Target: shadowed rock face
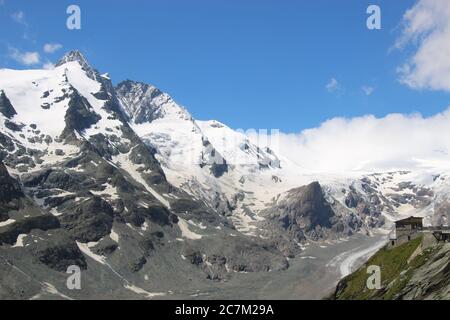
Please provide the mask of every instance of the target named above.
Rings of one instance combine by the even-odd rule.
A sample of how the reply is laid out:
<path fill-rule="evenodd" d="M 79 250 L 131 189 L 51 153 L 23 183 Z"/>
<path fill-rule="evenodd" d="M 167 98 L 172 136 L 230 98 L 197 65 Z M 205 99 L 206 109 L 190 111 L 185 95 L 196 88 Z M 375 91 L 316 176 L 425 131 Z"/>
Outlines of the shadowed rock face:
<path fill-rule="evenodd" d="M 75 89 L 70 98 L 69 105 L 65 118 L 66 127 L 62 134 L 62 137 L 67 137 L 76 130 L 81 131 L 89 127 L 97 122 L 101 117 L 97 114 L 91 110 L 92 108 L 86 98 L 82 97 Z"/>
<path fill-rule="evenodd" d="M 226 163 L 215 164 L 217 163 L 212 164 L 210 169 L 211 173 L 215 176 L 213 177 L 219 178 L 228 172 L 228 165 L 225 160 L 223 161 Z"/>
<path fill-rule="evenodd" d="M 288 256 L 293 256 L 299 249 L 295 243 L 304 241 L 308 239 L 316 241 L 322 239 L 332 239 L 352 234 L 360 225 L 350 219 L 343 216 L 327 201 L 321 186 L 317 181 L 311 184 L 290 190 L 278 200 L 270 207 L 261 212 L 268 218 L 260 224 L 265 230 L 264 235 L 274 241 L 279 250 Z"/>
<path fill-rule="evenodd" d="M 2 212 L 7 211 L 13 209 L 18 209 L 20 205 L 20 198 L 24 197 L 24 195 L 20 188 L 19 183 L 10 176 L 6 168 L 2 162 L 0 162 L 0 211 Z"/>
<path fill-rule="evenodd" d="M 334 217 L 334 213 L 327 201 L 325 199 L 320 185 L 318 182 L 314 182 L 306 186 L 291 190 L 289 194 L 289 200 L 281 204 L 280 209 L 282 209 L 286 212 L 278 218 L 282 222 L 283 228 L 288 229 L 295 225 L 305 229 L 306 232 L 313 230 L 318 226 L 325 228 L 331 228 L 332 224 L 332 218 Z"/>
<path fill-rule="evenodd" d="M 284 199 L 280 200 L 273 208 L 268 210 L 271 220 L 279 225 L 283 230 L 292 232 L 297 240 L 303 240 L 307 234 L 314 238 L 322 236 L 320 229 L 331 229 L 335 222 L 334 219 L 335 215 L 330 205 L 326 200 L 323 194 L 321 186 L 317 181 L 312 183 L 289 191 Z"/>
<path fill-rule="evenodd" d="M 85 242 L 92 242 L 97 241 L 111 232 L 113 221 L 113 208 L 105 201 L 98 197 L 94 197 L 79 205 L 71 212 L 61 217 L 62 226 L 76 239 Z"/>
<path fill-rule="evenodd" d="M 20 234 L 27 234 L 36 229 L 44 230 L 45 231 L 59 228 L 60 224 L 57 218 L 51 215 L 42 215 L 40 216 L 30 217 L 16 222 L 8 226 L 0 232 L 0 245 L 6 243 L 12 245 L 16 242 L 17 239 Z"/>
<path fill-rule="evenodd" d="M 134 110 L 130 110 L 131 115 L 134 119 L 135 123 L 140 124 L 140 123 L 151 122 L 162 117 L 163 116 L 162 111 L 154 100 L 164 94 L 158 89 L 150 85 L 133 81 L 127 80 L 118 84 L 116 88 L 117 93 L 122 97 L 126 99 L 133 99 L 132 97 L 139 96 L 140 108 Z"/>
<path fill-rule="evenodd" d="M 0 94 L 0 113 L 4 115 L 5 117 L 10 119 L 11 118 L 15 115 L 17 114 L 10 101 L 7 97 L 3 91 L 1 91 Z"/>
<path fill-rule="evenodd" d="M 61 230 L 53 230 L 50 237 L 45 231 L 35 230 L 31 234 L 38 236 L 41 241 L 35 242 L 30 242 L 29 245 L 32 255 L 45 265 L 54 270 L 65 273 L 68 267 L 74 264 L 84 270 L 87 269 L 87 263 L 85 258 L 75 242 L 66 233 Z"/>

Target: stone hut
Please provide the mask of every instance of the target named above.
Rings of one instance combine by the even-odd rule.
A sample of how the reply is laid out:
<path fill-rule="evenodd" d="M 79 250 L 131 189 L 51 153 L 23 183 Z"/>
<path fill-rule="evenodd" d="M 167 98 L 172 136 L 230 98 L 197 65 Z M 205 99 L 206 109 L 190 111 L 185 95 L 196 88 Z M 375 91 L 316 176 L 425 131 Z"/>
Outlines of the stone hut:
<path fill-rule="evenodd" d="M 411 217 L 396 221 L 395 224 L 395 236 L 390 238 L 390 246 L 397 246 L 410 241 L 422 235 L 423 227 L 423 217 L 415 217 L 411 216 Z"/>

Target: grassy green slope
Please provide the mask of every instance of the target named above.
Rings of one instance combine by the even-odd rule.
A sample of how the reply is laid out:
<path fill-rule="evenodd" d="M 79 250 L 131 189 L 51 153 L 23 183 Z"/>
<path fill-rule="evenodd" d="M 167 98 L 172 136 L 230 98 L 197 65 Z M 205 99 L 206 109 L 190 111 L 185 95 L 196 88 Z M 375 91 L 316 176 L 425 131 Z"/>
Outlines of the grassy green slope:
<path fill-rule="evenodd" d="M 434 250 L 428 249 L 418 255 L 408 264 L 408 260 L 419 246 L 423 238 L 417 238 L 396 248 L 390 249 L 384 248 L 379 251 L 364 265 L 356 271 L 340 281 L 337 288 L 334 299 L 345 300 L 392 299 L 396 299 L 398 295 L 407 284 L 411 278 L 414 271 L 425 263 Z M 370 275 L 366 272 L 369 265 L 375 265 L 380 267 L 381 271 L 381 289 L 377 290 L 371 290 L 367 288 L 367 280 Z"/>

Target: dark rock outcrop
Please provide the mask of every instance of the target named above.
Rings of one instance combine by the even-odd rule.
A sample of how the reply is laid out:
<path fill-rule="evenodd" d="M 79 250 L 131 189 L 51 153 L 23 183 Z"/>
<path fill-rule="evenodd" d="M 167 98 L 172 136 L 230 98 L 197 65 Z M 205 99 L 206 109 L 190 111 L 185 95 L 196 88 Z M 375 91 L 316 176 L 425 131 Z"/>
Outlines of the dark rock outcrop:
<path fill-rule="evenodd" d="M 103 256 L 107 256 L 110 255 L 115 252 L 118 248 L 118 244 L 108 237 L 106 237 L 102 240 L 92 249 L 95 254 Z"/>
<path fill-rule="evenodd" d="M 332 225 L 334 214 L 331 207 L 325 199 L 320 185 L 318 182 L 314 182 L 309 185 L 292 190 L 289 196 L 293 201 L 282 205 L 282 208 L 286 208 L 286 213 L 279 218 L 282 223 L 284 228 L 287 229 L 293 225 L 304 227 L 306 232 L 313 230 L 317 227 L 330 228 Z"/>
<path fill-rule="evenodd" d="M 6 212 L 9 210 L 18 210 L 21 206 L 21 199 L 25 196 L 21 189 L 20 184 L 14 179 L 10 176 L 6 168 L 2 162 L 0 162 L 0 212 Z"/>
<path fill-rule="evenodd" d="M 21 234 L 29 234 L 32 230 L 37 229 L 45 231 L 48 230 L 60 228 L 60 224 L 57 218 L 51 215 L 42 215 L 40 216 L 28 217 L 7 226 L 0 231 L 0 245 L 6 243 L 12 245 L 17 241 L 17 237 Z"/>
<path fill-rule="evenodd" d="M 101 117 L 94 112 L 87 99 L 82 96 L 74 89 L 72 94 L 71 94 L 69 102 L 69 106 L 66 113 L 65 120 L 66 126 L 62 134 L 62 137 L 65 138 L 69 136 L 76 130 L 80 132 L 94 124 L 98 122 Z"/>
<path fill-rule="evenodd" d="M 76 239 L 84 243 L 91 242 L 96 242 L 106 235 L 110 234 L 113 222 L 113 209 L 106 201 L 98 197 L 95 196 L 90 199 L 83 202 L 73 209 L 73 211 L 65 214 L 61 217 L 61 226 L 65 229 Z"/>
<path fill-rule="evenodd" d="M 9 119 L 13 117 L 13 116 L 17 114 L 16 110 L 15 110 L 10 101 L 7 97 L 3 90 L 0 90 L 0 113 L 4 115 L 5 117 Z"/>
<path fill-rule="evenodd" d="M 216 164 L 217 163 L 212 164 L 210 168 L 211 174 L 215 175 L 214 176 L 214 177 L 219 178 L 223 176 L 224 174 L 228 172 L 228 165 L 224 159 L 224 163 Z"/>
<path fill-rule="evenodd" d="M 320 237 L 322 229 L 331 229 L 336 222 L 334 218 L 335 215 L 330 205 L 324 197 L 321 186 L 317 181 L 311 184 L 295 189 L 289 191 L 286 199 L 279 202 L 275 207 L 275 212 L 271 215 L 271 219 L 277 221 L 284 230 L 297 234 L 297 239 L 302 239 L 306 233 L 316 239 Z"/>
<path fill-rule="evenodd" d="M 361 224 L 360 220 L 351 212 L 342 208 L 334 199 L 327 196 L 318 182 L 313 182 L 311 184 L 290 190 L 281 196 L 269 207 L 261 211 L 261 215 L 266 217 L 265 221 L 260 222 L 262 235 L 272 240 L 272 242 L 285 256 L 290 257 L 294 256 L 301 251 L 298 244 L 309 239 L 315 241 L 337 238 L 350 235 L 359 228 Z"/>
<path fill-rule="evenodd" d="M 50 268 L 60 272 L 66 272 L 67 268 L 72 265 L 76 265 L 82 269 L 87 269 L 87 264 L 85 258 L 75 242 L 67 234 L 61 230 L 51 231 L 51 235 L 40 231 L 31 233 L 37 236 L 40 240 L 36 242 L 31 242 L 30 249 L 34 257 L 35 257 L 42 263 L 46 265 Z"/>

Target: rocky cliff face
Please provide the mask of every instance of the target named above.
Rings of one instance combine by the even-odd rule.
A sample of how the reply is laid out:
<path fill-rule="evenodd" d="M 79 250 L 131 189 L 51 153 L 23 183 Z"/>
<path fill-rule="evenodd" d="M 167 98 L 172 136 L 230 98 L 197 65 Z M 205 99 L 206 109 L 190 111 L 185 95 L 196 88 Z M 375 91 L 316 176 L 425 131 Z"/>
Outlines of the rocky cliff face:
<path fill-rule="evenodd" d="M 22 205 L 21 201 L 25 196 L 20 188 L 19 183 L 10 176 L 6 168 L 2 162 L 0 162 L 0 214 L 3 216 L 0 216 L 0 221 L 4 221 L 7 220 L 7 213 L 11 210 L 18 210 Z"/>
<path fill-rule="evenodd" d="M 360 216 L 352 214 L 347 208 L 342 213 L 342 208 L 337 205 L 335 200 L 331 198 L 326 198 L 322 186 L 316 181 L 311 184 L 290 190 L 276 199 L 272 205 L 260 212 L 266 219 L 260 223 L 263 231 L 263 235 L 272 239 L 277 242 L 280 247 L 287 255 L 294 256 L 303 242 L 310 240 L 317 241 L 321 239 L 337 239 L 343 237 L 349 236 L 361 229 L 362 223 Z"/>
<path fill-rule="evenodd" d="M 15 115 L 17 114 L 10 102 L 3 91 L 1 91 L 0 94 L 0 113 L 4 115 L 3 116 L 9 119 Z"/>
<path fill-rule="evenodd" d="M 331 206 L 326 200 L 323 194 L 322 188 L 318 182 L 314 182 L 306 186 L 290 190 L 284 198 L 280 200 L 272 207 L 266 210 L 269 220 L 274 222 L 279 225 L 282 229 L 290 233 L 299 241 L 303 240 L 309 237 L 316 240 L 324 237 L 324 233 L 333 230 L 338 231 L 339 227 L 334 225 L 340 222 L 337 218 Z"/>
<path fill-rule="evenodd" d="M 431 300 L 450 300 L 450 245 L 446 245 L 439 245 L 427 250 L 422 253 L 425 261 L 416 267 L 415 270 L 408 270 L 404 275 L 406 284 L 394 297 L 394 299 L 411 300 Z"/>

